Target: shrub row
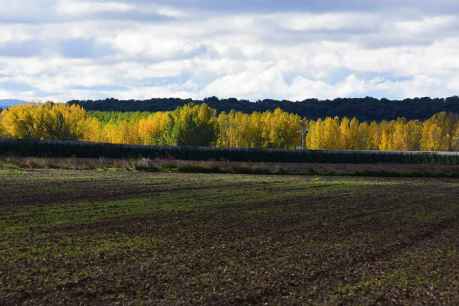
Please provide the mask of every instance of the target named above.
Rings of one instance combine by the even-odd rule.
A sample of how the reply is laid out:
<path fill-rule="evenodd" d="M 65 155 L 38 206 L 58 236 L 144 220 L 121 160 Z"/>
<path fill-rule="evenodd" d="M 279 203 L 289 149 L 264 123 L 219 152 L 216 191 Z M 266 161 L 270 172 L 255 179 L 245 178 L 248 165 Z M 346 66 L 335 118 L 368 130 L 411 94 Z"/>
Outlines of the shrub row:
<path fill-rule="evenodd" d="M 354 164 L 369 163 L 395 163 L 418 164 L 450 164 L 455 165 L 459 164 L 459 152 L 397 152 L 363 151 L 285 150 L 257 149 L 219 149 L 203 147 L 168 147 L 133 145 L 125 145 L 64 141 L 41 141 L 0 139 L 0 155 L 9 156 L 34 157 L 62 157 L 97 158 L 135 158 L 168 159 L 206 161 L 210 160 L 223 161 L 268 162 L 297 162 L 332 163 L 350 163 Z"/>

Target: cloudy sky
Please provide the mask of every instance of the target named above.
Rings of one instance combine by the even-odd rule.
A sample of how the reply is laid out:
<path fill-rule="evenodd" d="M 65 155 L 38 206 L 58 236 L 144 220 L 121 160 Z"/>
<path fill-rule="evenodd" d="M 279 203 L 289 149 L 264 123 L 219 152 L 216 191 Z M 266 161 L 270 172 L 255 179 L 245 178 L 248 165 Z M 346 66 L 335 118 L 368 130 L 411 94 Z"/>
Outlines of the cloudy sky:
<path fill-rule="evenodd" d="M 0 0 L 0 98 L 14 98 L 40 100 L 68 100 L 112 97 L 121 98 L 182 97 L 201 98 L 209 96 L 248 98 L 253 100 L 265 98 L 293 99 L 373 96 L 395 98 L 419 96 L 451 96 L 459 93 L 459 1 L 453 0 L 177 0 Z"/>

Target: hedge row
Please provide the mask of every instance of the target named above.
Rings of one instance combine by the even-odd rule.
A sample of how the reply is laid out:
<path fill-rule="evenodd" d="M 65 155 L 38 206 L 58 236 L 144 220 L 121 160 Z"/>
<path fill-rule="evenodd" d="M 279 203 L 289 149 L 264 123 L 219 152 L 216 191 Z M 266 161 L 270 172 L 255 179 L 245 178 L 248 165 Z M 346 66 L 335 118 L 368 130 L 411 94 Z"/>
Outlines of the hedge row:
<path fill-rule="evenodd" d="M 193 160 L 199 161 L 214 160 L 260 162 L 292 162 L 325 163 L 351 163 L 355 164 L 366 163 L 396 163 L 419 164 L 459 164 L 459 152 L 391 152 L 369 151 L 337 151 L 285 150 L 253 149 L 221 149 L 198 147 L 167 147 L 132 145 L 125 145 L 79 142 L 59 141 L 39 141 L 2 139 L 0 143 L 0 155 L 9 156 L 34 157 L 67 157 L 90 158 L 139 158 Z"/>

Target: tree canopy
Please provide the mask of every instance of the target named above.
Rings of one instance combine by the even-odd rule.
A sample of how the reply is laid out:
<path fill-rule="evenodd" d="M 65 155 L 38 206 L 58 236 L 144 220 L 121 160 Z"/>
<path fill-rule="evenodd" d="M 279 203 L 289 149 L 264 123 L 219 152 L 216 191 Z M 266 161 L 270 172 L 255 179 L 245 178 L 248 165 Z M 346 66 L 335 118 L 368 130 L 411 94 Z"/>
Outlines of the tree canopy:
<path fill-rule="evenodd" d="M 314 120 L 302 117 L 296 114 L 286 112 L 279 108 L 272 111 L 247 113 L 231 111 L 219 113 L 205 104 L 187 104 L 173 111 L 149 113 L 88 113 L 78 105 L 45 103 L 47 104 L 27 104 L 12 107 L 0 113 L 0 136 L 21 139 L 78 140 L 123 144 L 134 144 L 180 146 L 210 146 L 224 148 L 257 148 L 294 149 L 302 147 L 310 149 L 351 150 L 414 151 L 422 150 L 429 151 L 459 151 L 459 114 L 440 112 L 425 120 L 410 120 L 400 117 L 394 120 L 372 121 L 362 121 L 355 117 L 327 117 Z"/>
<path fill-rule="evenodd" d="M 147 100 L 118 100 L 114 99 L 78 101 L 69 101 L 68 104 L 78 104 L 88 111 L 138 112 L 172 111 L 187 104 L 205 104 L 219 112 L 228 112 L 232 111 L 246 113 L 273 111 L 278 108 L 287 112 L 311 119 L 316 119 L 336 116 L 341 117 L 356 118 L 362 121 L 373 121 L 394 120 L 401 117 L 411 120 L 425 120 L 440 112 L 446 112 L 459 114 L 459 96 L 445 98 L 415 98 L 400 100 L 377 99 L 369 97 L 363 98 L 340 98 L 332 100 L 324 100 L 310 99 L 302 101 L 272 100 L 268 99 L 254 102 L 232 98 L 228 99 L 219 99 L 215 97 L 198 100 L 171 98 L 159 98 Z"/>

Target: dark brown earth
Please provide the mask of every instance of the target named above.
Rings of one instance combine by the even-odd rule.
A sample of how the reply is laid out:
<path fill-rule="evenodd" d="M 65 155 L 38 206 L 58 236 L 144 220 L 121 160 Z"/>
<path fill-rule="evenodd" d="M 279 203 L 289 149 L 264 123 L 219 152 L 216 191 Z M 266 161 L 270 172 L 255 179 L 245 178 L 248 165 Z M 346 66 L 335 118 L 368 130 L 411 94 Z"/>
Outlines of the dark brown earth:
<path fill-rule="evenodd" d="M 205 174 L 157 174 L 122 171 L 80 171 L 44 170 L 40 171 L 0 171 L 0 305 L 455 305 L 459 304 L 459 181 L 450 179 L 419 179 L 225 175 Z"/>

